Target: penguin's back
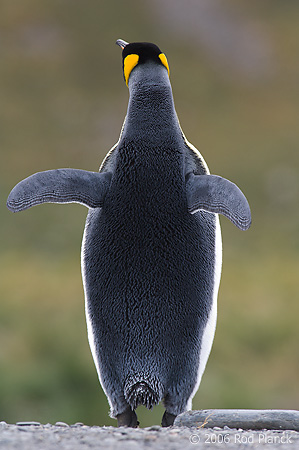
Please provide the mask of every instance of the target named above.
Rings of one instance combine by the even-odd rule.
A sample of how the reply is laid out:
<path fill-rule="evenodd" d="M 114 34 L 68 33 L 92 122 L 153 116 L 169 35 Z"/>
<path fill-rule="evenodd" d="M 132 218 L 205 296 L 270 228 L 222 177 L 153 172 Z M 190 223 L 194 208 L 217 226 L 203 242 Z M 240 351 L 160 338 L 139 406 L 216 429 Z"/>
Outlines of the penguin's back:
<path fill-rule="evenodd" d="M 131 147 L 129 159 L 127 146 L 117 152 L 115 169 L 103 208 L 91 210 L 88 215 L 83 246 L 84 274 L 88 314 L 92 324 L 96 349 L 102 372 L 109 368 L 114 371 L 122 382 L 130 375 L 150 371 L 165 385 L 185 378 L 188 370 L 190 387 L 196 382 L 198 357 L 201 345 L 201 338 L 211 307 L 214 286 L 213 279 L 215 259 L 215 215 L 203 212 L 191 215 L 187 210 L 182 163 L 183 153 L 175 150 L 167 151 L 170 156 L 161 153 L 161 149 L 151 150 L 151 161 L 145 158 L 139 164 L 140 152 L 134 159 Z"/>

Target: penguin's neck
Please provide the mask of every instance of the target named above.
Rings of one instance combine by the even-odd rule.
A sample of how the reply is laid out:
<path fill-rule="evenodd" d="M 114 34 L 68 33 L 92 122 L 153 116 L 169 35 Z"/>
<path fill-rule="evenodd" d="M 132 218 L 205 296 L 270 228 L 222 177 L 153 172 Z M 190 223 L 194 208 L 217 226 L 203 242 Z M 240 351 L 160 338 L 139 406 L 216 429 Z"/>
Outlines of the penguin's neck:
<path fill-rule="evenodd" d="M 172 142 L 182 139 L 182 134 L 175 109 L 171 87 L 167 72 L 163 67 L 156 69 L 151 68 L 147 71 L 142 67 L 142 71 L 132 74 L 135 78 L 129 83 L 130 95 L 126 117 L 123 129 L 123 136 L 129 139 L 140 140 L 155 143 L 159 142 L 161 144 L 166 143 L 171 138 Z"/>

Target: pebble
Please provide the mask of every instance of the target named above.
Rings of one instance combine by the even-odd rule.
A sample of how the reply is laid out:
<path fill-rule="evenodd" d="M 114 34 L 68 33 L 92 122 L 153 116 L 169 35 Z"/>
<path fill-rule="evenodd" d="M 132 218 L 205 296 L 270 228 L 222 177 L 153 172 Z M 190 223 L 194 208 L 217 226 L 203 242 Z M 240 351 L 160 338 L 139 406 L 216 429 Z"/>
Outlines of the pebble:
<path fill-rule="evenodd" d="M 69 427 L 69 425 L 64 422 L 59 421 L 55 423 L 55 426 L 62 427 Z"/>
<path fill-rule="evenodd" d="M 41 424 L 40 422 L 30 421 L 26 421 L 24 422 L 17 422 L 16 425 L 21 427 L 24 426 L 24 427 L 27 426 L 40 426 Z"/>
<path fill-rule="evenodd" d="M 144 429 L 148 431 L 159 431 L 161 430 L 161 426 L 157 425 L 153 425 L 153 426 L 145 428 Z"/>

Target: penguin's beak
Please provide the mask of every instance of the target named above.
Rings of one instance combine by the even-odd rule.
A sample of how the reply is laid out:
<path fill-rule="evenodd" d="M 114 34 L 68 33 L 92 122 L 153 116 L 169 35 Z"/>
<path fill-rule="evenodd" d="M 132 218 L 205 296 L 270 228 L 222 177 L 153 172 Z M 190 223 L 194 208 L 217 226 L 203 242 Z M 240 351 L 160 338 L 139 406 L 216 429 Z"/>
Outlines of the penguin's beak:
<path fill-rule="evenodd" d="M 128 42 L 125 41 L 121 39 L 118 39 L 116 42 L 116 44 L 120 46 L 122 50 L 124 49 L 127 44 L 128 46 Z"/>

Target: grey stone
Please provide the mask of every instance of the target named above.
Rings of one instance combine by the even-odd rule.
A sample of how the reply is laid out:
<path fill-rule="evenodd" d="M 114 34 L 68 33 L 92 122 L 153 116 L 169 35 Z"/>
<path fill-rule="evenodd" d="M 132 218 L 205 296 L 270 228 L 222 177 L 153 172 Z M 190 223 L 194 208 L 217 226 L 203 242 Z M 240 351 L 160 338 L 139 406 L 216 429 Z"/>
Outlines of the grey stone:
<path fill-rule="evenodd" d="M 55 426 L 60 427 L 69 427 L 69 425 L 64 422 L 59 421 L 55 423 Z"/>
<path fill-rule="evenodd" d="M 150 431 L 159 431 L 161 430 L 161 426 L 159 425 L 153 425 L 153 426 L 145 428 L 145 430 Z"/>
<path fill-rule="evenodd" d="M 254 430 L 292 430 L 299 431 L 299 411 L 295 410 L 262 410 L 240 409 L 216 409 L 214 410 L 210 410 L 188 411 L 177 416 L 174 422 L 174 426 L 181 426 L 207 428 L 220 427 L 226 429 L 226 427 L 231 428 L 247 430 L 249 429 Z"/>
<path fill-rule="evenodd" d="M 69 425 L 73 428 L 78 428 L 79 426 L 79 428 L 84 426 L 85 425 L 81 422 L 76 422 L 75 424 Z"/>
<path fill-rule="evenodd" d="M 25 421 L 23 422 L 17 422 L 16 425 L 20 427 L 25 426 L 40 426 L 41 424 L 40 422 L 30 421 Z"/>

